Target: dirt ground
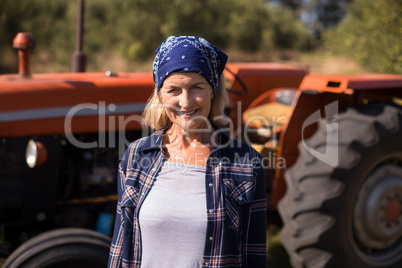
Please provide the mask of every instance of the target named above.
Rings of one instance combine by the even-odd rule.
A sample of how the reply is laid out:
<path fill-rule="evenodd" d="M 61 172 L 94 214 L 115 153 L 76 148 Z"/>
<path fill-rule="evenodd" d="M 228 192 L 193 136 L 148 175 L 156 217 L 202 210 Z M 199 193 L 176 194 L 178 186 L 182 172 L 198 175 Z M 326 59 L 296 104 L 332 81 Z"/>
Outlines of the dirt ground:
<path fill-rule="evenodd" d="M 310 73 L 317 74 L 338 74 L 353 73 L 364 72 L 363 68 L 362 68 L 352 60 L 345 57 L 334 57 L 323 59 L 319 59 L 309 58 L 307 54 L 306 56 L 302 57 L 299 61 L 294 62 L 290 61 L 287 63 L 292 63 L 306 65 Z"/>
<path fill-rule="evenodd" d="M 229 58 L 229 62 L 277 62 L 289 64 L 308 69 L 310 73 L 317 74 L 339 74 L 352 73 L 365 72 L 364 68 L 360 66 L 353 60 L 344 56 L 335 55 L 323 49 L 319 49 L 309 52 L 303 52 L 287 50 L 281 50 L 264 53 L 260 52 L 256 54 L 247 54 L 237 51 L 228 51 Z"/>

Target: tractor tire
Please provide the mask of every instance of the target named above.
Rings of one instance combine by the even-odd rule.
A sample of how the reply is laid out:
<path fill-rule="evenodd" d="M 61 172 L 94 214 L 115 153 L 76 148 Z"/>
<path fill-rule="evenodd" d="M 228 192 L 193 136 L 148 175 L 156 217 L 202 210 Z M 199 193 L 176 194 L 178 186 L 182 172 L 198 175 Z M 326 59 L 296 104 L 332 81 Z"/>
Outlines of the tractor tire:
<path fill-rule="evenodd" d="M 281 234 L 282 241 L 289 255 L 292 267 L 347 267 L 402 267 L 402 107 L 392 104 L 374 103 L 358 108 L 350 108 L 336 117 L 320 122 L 314 135 L 306 141 L 299 144 L 299 157 L 293 166 L 284 173 L 288 189 L 277 207 L 284 224 Z M 310 154 L 306 146 L 320 152 L 335 145 L 338 150 L 338 164 L 334 166 L 324 163 Z M 338 135 L 338 142 L 327 141 L 327 124 L 337 123 Z"/>
<path fill-rule="evenodd" d="M 110 238 L 94 231 L 86 229 L 76 228 L 67 228 L 49 231 L 36 236 L 24 243 L 19 247 L 8 257 L 3 265 L 3 268 L 26 268 L 30 267 L 41 268 L 85 268 L 83 267 L 92 268 L 107 267 L 109 251 L 111 240 Z"/>

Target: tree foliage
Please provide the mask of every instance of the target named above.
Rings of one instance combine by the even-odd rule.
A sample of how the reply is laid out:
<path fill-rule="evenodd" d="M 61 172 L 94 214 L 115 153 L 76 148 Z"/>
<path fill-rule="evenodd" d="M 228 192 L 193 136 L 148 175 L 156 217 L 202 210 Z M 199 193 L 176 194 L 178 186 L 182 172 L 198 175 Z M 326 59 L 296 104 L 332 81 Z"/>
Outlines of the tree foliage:
<path fill-rule="evenodd" d="M 69 1 L 46 1 L 46 6 L 43 1 L 37 0 L 25 1 L 1 0 L 0 5 L 0 53 L 10 48 L 12 44 L 13 39 L 18 32 L 29 32 L 34 33 L 35 39 L 36 47 L 44 47 L 42 58 L 50 57 L 62 61 L 71 60 L 66 57 L 65 51 L 72 51 L 74 46 L 74 34 L 75 24 L 71 25 L 71 21 L 75 21 L 75 6 L 70 4 Z"/>
<path fill-rule="evenodd" d="M 304 23 L 298 19 L 296 14 L 289 9 L 284 7 L 272 7 L 269 11 L 269 15 L 272 34 L 271 34 L 274 47 L 289 48 L 287 49 L 293 48 L 301 50 L 304 50 L 313 46 L 313 41 L 310 34 L 307 29 Z"/>
<path fill-rule="evenodd" d="M 353 0 L 309 0 L 306 5 L 306 15 L 309 19 L 308 23 L 309 27 L 313 32 L 316 37 L 321 38 L 321 34 L 324 30 L 334 28 L 339 22 L 346 14 L 348 5 Z"/>
<path fill-rule="evenodd" d="M 108 51 L 119 53 L 129 60 L 145 60 L 153 57 L 155 48 L 169 35 L 198 35 L 204 37 L 212 43 L 224 49 L 233 48 L 248 52 L 256 52 L 268 49 L 282 48 L 301 49 L 308 49 L 311 38 L 305 27 L 291 11 L 267 5 L 265 0 L 199 0 L 195 1 L 181 0 L 137 0 L 133 1 L 125 0 L 85 0 L 85 25 L 84 50 L 90 60 L 93 54 Z M 56 62 L 70 66 L 72 50 L 74 50 L 77 1 L 55 0 L 50 1 L 34 0 L 0 0 L 0 55 L 5 48 L 11 47 L 12 41 L 17 32 L 32 32 L 36 39 L 37 51 L 41 53 L 39 58 L 46 62 Z"/>
<path fill-rule="evenodd" d="M 310 31 L 319 39 L 322 31 L 331 28 L 335 27 L 339 21 L 343 18 L 346 13 L 348 4 L 353 0 L 266 0 L 267 2 L 272 4 L 277 5 L 291 9 L 294 13 L 306 23 Z"/>
<path fill-rule="evenodd" d="M 380 72 L 384 72 L 402 74 L 402 20 L 400 12 L 402 9 L 402 1 L 386 0 L 356 0 L 351 6 L 348 14 L 334 30 L 327 31 L 324 36 L 326 46 L 336 52 L 341 54 L 345 54 L 358 61 L 369 70 Z"/>

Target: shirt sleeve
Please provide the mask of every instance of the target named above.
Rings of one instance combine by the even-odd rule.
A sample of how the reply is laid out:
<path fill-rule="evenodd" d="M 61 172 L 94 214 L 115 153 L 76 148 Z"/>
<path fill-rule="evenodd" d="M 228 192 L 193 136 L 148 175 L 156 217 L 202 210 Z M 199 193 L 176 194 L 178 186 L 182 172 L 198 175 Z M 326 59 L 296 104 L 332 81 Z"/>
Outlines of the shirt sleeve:
<path fill-rule="evenodd" d="M 254 200 L 251 204 L 249 212 L 248 224 L 245 224 L 245 234 L 244 257 L 246 263 L 246 267 L 252 268 L 257 267 L 267 267 L 266 246 L 266 226 L 267 228 L 266 215 L 266 182 L 264 169 L 262 168 L 261 156 L 258 156 L 258 160 L 254 168 L 255 179 Z"/>
<path fill-rule="evenodd" d="M 127 159 L 129 159 L 129 152 L 130 146 L 126 152 L 119 164 L 118 169 L 117 187 L 118 197 L 116 213 L 114 228 L 112 240 L 109 255 L 108 267 L 111 268 L 121 267 L 122 251 L 122 243 L 124 234 L 123 223 L 123 217 L 121 207 L 122 197 L 124 193 L 124 189 L 126 174 L 125 174 L 127 167 Z"/>

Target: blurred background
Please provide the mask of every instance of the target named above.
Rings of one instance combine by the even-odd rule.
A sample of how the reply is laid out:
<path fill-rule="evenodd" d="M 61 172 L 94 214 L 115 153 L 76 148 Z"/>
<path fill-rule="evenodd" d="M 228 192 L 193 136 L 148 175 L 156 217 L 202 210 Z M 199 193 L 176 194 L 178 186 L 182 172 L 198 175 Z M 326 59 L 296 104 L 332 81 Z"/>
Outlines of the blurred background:
<path fill-rule="evenodd" d="M 84 51 L 88 56 L 87 71 L 102 71 L 111 69 L 117 71 L 150 71 L 155 48 L 169 35 L 197 35 L 205 38 L 228 53 L 231 61 L 284 61 L 308 65 L 312 73 L 348 73 L 366 71 L 393 73 L 402 73 L 402 23 L 401 19 L 402 1 L 388 0 L 215 0 L 188 1 L 184 0 L 86 0 L 85 9 L 85 22 Z M 64 72 L 71 71 L 71 58 L 74 48 L 77 1 L 57 0 L 0 0 L 0 73 L 17 73 L 17 54 L 11 46 L 16 33 L 21 31 L 34 33 L 37 47 L 33 50 L 32 72 Z"/>
<path fill-rule="evenodd" d="M 85 0 L 84 51 L 87 55 L 87 71 L 104 71 L 108 70 L 123 72 L 151 71 L 155 48 L 169 35 L 195 35 L 203 37 L 226 52 L 231 62 L 285 62 L 309 68 L 311 73 L 340 73 L 377 72 L 402 74 L 402 21 L 401 17 L 402 1 L 397 0 L 194 0 Z M 31 67 L 33 73 L 60 72 L 71 72 L 71 56 L 74 50 L 77 9 L 77 1 L 65 0 L 0 0 L 0 74 L 18 72 L 18 60 L 16 51 L 12 47 L 12 40 L 18 32 L 31 32 L 35 35 L 36 47 L 32 52 Z M 281 244 L 279 233 L 281 222 L 277 214 L 273 213 L 270 217 L 267 233 L 268 243 L 268 264 L 272 267 L 290 267 L 287 255 Z"/>

